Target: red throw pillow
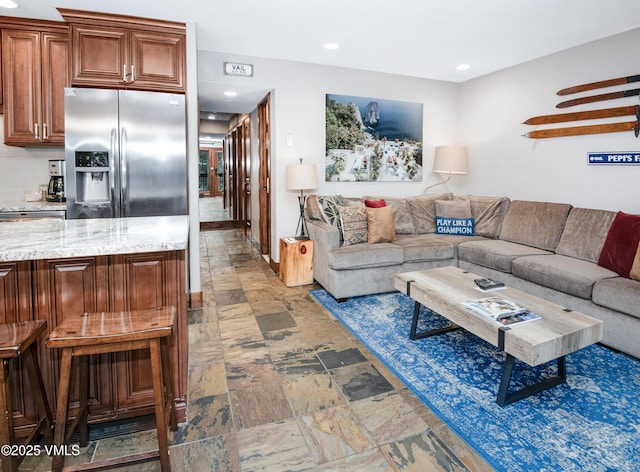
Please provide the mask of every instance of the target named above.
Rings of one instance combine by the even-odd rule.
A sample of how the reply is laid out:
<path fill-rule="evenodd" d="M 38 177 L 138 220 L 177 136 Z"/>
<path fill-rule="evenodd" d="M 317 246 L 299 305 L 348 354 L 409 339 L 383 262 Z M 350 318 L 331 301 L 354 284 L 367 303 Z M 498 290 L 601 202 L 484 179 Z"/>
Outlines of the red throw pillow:
<path fill-rule="evenodd" d="M 367 200 L 366 198 L 364 202 L 366 207 L 373 208 L 381 208 L 386 206 L 386 203 L 384 199 L 376 200 Z"/>
<path fill-rule="evenodd" d="M 634 260 L 636 257 L 640 243 L 640 216 L 628 214 L 620 211 L 617 214 L 609 230 L 601 253 L 597 264 L 614 271 L 624 277 L 637 279 L 638 268 L 634 266 Z"/>

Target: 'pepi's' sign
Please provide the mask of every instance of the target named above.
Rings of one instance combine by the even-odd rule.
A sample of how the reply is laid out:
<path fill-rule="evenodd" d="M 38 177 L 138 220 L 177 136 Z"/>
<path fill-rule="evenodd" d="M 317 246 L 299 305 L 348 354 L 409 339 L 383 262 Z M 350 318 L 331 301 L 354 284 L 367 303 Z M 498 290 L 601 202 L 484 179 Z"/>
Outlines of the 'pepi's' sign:
<path fill-rule="evenodd" d="M 612 152 L 608 153 L 588 153 L 588 165 L 640 165 L 640 152 Z"/>

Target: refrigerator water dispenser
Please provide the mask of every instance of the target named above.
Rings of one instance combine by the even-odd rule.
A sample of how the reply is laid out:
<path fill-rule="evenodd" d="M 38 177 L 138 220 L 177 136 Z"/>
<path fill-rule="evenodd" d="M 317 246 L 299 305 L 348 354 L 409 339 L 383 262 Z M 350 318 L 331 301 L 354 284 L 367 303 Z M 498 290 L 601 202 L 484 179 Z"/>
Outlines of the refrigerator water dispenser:
<path fill-rule="evenodd" d="M 76 199 L 77 203 L 92 202 L 106 202 L 110 201 L 110 178 L 109 159 L 108 152 L 102 151 L 75 151 Z"/>

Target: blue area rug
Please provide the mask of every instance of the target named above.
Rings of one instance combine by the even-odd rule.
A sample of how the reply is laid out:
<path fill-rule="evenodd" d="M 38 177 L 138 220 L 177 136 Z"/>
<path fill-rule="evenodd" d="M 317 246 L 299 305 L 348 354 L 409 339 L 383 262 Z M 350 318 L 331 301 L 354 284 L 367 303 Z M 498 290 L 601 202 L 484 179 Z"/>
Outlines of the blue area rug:
<path fill-rule="evenodd" d="M 500 471 L 640 471 L 640 361 L 597 345 L 593 345 L 567 356 L 567 382 L 504 407 L 495 404 L 505 354 L 470 333 L 459 330 L 415 341 L 408 338 L 414 302 L 400 292 L 353 298 L 340 304 L 324 290 L 313 290 L 312 295 L 339 320 L 431 409 L 495 468 Z M 533 368 L 517 361 L 511 389 L 556 372 L 555 362 Z M 431 327 L 447 324 L 442 317 L 423 308 L 421 315 Z"/>

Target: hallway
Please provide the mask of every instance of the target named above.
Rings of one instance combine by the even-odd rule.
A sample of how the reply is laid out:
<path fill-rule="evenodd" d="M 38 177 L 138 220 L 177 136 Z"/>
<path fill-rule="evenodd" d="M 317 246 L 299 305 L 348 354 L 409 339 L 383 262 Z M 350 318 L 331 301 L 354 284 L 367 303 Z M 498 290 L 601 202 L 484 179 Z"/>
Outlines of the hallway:
<path fill-rule="evenodd" d="M 240 230 L 230 229 L 200 232 L 202 280 L 204 307 L 189 312 L 189 391 L 187 420 L 170 439 L 170 455 L 173 471 L 257 472 L 306 471 L 488 471 L 493 470 L 454 433 L 449 429 L 309 295 L 310 286 L 287 288 L 269 268 L 253 246 L 245 240 Z M 90 441 L 79 457 L 67 457 L 67 465 L 151 450 L 157 445 L 155 430 Z M 24 461 L 20 470 L 49 471 L 50 458 L 30 458 Z M 159 461 L 118 469 L 133 472 L 159 471 Z"/>

